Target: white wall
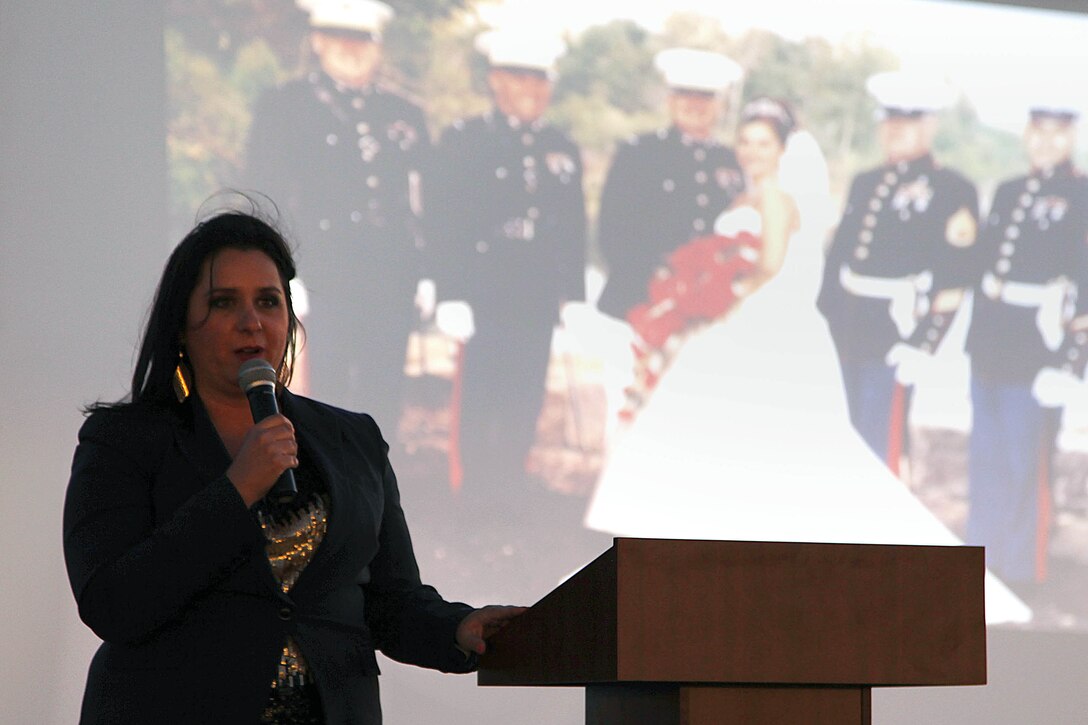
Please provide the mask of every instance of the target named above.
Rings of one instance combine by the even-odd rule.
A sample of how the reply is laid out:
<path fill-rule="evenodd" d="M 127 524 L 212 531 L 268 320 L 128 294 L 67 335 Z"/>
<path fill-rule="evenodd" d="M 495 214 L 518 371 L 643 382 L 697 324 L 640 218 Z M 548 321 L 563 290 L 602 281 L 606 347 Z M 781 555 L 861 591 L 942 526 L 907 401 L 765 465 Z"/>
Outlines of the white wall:
<path fill-rule="evenodd" d="M 0 364 L 0 637 L 7 652 L 0 670 L 0 721 L 7 723 L 74 723 L 87 666 L 96 641 L 77 619 L 64 571 L 61 550 L 61 506 L 82 405 L 97 397 L 116 398 L 122 395 L 134 341 L 166 248 L 163 233 L 165 213 L 161 25 L 157 3 L 142 1 L 37 3 L 3 1 L 0 11 Z"/>

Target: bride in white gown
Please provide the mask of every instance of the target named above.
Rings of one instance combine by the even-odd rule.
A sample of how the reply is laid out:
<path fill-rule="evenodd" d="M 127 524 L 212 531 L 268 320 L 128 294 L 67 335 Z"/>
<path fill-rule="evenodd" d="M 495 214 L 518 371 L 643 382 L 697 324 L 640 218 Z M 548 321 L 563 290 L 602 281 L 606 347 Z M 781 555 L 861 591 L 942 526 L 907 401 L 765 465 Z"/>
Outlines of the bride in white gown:
<path fill-rule="evenodd" d="M 815 302 L 822 274 L 824 225 L 808 221 L 818 204 L 808 204 L 804 190 L 790 193 L 778 178 L 793 117 L 783 105 L 766 98 L 748 104 L 742 112 L 736 151 L 751 191 L 718 218 L 714 231 L 725 236 L 748 230 L 763 240 L 755 274 L 743 282 L 742 299 L 730 313 L 689 336 L 631 424 L 615 435 L 585 520 L 588 527 L 621 536 L 676 538 L 949 545 L 961 543 L 870 450 L 850 424 L 835 349 Z M 1026 621 L 1031 613 L 1002 583 L 987 575 L 988 621 Z"/>

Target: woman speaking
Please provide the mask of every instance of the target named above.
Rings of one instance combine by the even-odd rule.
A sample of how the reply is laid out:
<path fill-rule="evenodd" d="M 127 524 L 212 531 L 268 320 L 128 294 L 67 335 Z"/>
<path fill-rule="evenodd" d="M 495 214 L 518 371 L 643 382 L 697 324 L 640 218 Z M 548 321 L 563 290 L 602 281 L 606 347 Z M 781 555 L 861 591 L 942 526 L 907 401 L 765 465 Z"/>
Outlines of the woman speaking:
<path fill-rule="evenodd" d="M 91 663 L 82 710 L 82 723 L 381 723 L 375 649 L 398 661 L 449 672 L 471 672 L 488 636 L 522 611 L 520 607 L 473 607 L 443 600 L 433 588 L 422 584 L 384 441 L 373 418 L 291 394 L 287 389 L 299 326 L 288 286 L 296 271 L 287 243 L 273 227 L 253 214 L 226 211 L 198 224 L 173 251 L 163 272 L 137 358 L 130 395 L 123 402 L 94 405 L 80 432 L 64 509 L 64 547 L 69 578 L 82 620 L 104 641 Z M 276 371 L 278 410 L 257 422 L 237 378 L 244 362 L 266 359 Z M 283 503 L 267 493 L 286 470 L 293 470 L 298 493 Z"/>

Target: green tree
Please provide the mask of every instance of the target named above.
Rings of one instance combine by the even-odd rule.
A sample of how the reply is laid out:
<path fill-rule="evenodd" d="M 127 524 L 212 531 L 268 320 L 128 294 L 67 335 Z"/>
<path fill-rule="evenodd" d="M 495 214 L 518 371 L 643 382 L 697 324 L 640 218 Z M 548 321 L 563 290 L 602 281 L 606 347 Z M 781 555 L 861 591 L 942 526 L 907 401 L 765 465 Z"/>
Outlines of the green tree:
<path fill-rule="evenodd" d="M 180 33 L 168 29 L 165 38 L 167 61 L 168 102 L 167 149 L 170 166 L 172 231 L 177 232 L 191 225 L 193 215 L 204 200 L 237 176 L 249 127 L 251 97 L 262 84 L 254 80 L 264 77 L 269 84 L 282 73 L 273 55 L 257 40 L 242 53 L 233 73 L 227 73 L 211 58 L 190 48 Z"/>
<path fill-rule="evenodd" d="M 558 77 L 555 90 L 556 100 L 560 102 L 569 97 L 593 97 L 625 114 L 636 114 L 653 110 L 653 99 L 649 97 L 646 79 L 654 77 L 651 37 L 647 31 L 631 21 L 617 20 L 605 25 L 592 27 L 583 32 L 570 46 L 569 51 L 558 61 Z"/>
<path fill-rule="evenodd" d="M 455 16 L 463 16 L 470 0 L 386 0 L 394 10 L 394 18 L 385 30 L 383 40 L 383 76 L 390 84 L 418 100 L 429 85 L 427 79 L 434 66 L 435 49 L 441 35 L 445 30 L 444 21 Z"/>
<path fill-rule="evenodd" d="M 441 130 L 457 119 L 477 115 L 491 106 L 485 82 L 486 64 L 474 48 L 474 39 L 479 30 L 479 23 L 470 12 L 455 12 L 449 17 L 433 23 L 430 50 L 426 72 L 421 81 L 421 89 L 433 134 L 437 137 Z"/>
<path fill-rule="evenodd" d="M 1019 137 L 1014 134 L 989 127 L 980 121 L 974 109 L 966 99 L 961 99 L 956 105 L 940 114 L 938 132 L 934 145 L 934 155 L 943 164 L 959 170 L 978 184 L 984 207 L 988 207 L 989 200 L 996 186 L 1001 180 L 1027 171 L 1027 163 Z"/>

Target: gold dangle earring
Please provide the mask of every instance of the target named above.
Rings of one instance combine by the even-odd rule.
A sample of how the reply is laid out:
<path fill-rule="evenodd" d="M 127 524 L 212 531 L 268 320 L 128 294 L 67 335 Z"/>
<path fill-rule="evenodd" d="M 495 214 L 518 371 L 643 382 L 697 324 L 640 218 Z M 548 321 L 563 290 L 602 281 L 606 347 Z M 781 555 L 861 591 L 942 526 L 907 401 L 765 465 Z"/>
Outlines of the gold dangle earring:
<path fill-rule="evenodd" d="M 174 372 L 172 381 L 174 392 L 179 403 L 183 403 L 187 399 L 190 394 L 190 387 L 187 368 L 184 357 L 184 351 L 179 348 L 178 357 L 178 362 Z"/>
<path fill-rule="evenodd" d="M 276 371 L 277 381 L 282 388 L 286 388 L 290 377 L 289 372 L 290 368 L 286 356 L 285 359 L 281 362 Z"/>

